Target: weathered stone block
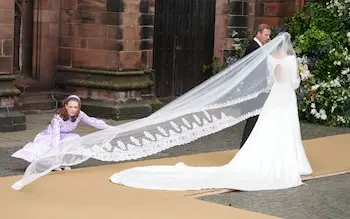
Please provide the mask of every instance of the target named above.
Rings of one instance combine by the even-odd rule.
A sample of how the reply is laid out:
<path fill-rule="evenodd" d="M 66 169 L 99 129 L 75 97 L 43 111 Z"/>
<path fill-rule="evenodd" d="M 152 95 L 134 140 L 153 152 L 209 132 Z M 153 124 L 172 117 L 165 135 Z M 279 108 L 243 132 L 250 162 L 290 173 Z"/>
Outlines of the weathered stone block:
<path fill-rule="evenodd" d="M 0 74 L 3 73 L 11 73 L 12 71 L 12 67 L 13 69 L 12 64 L 13 66 L 12 61 L 12 57 L 8 57 L 8 56 L 6 57 L 0 57 Z"/>
<path fill-rule="evenodd" d="M 63 37 L 70 37 L 74 36 L 73 33 L 73 24 L 69 23 L 61 23 L 60 26 L 60 36 Z M 36 31 L 35 27 L 34 30 L 35 31 Z"/>
<path fill-rule="evenodd" d="M 141 0 L 125 0 L 123 1 L 124 3 L 124 12 L 127 13 L 139 13 L 140 1 Z"/>
<path fill-rule="evenodd" d="M 0 132 L 10 132 L 21 131 L 26 129 L 26 124 L 24 123 L 25 124 L 20 124 L 4 125 L 0 125 Z"/>
<path fill-rule="evenodd" d="M 217 15 L 221 15 L 228 14 L 230 8 L 229 5 L 230 1 L 224 0 L 216 0 L 216 9 L 215 14 Z"/>
<path fill-rule="evenodd" d="M 133 70 L 140 69 L 141 57 L 141 53 L 140 51 L 136 51 L 134 52 L 120 52 L 120 68 L 124 70 Z"/>
<path fill-rule="evenodd" d="M 76 49 L 72 49 L 72 66 L 75 67 L 100 69 L 106 69 L 107 63 L 107 51 L 97 50 L 93 52 L 90 50 Z"/>
<path fill-rule="evenodd" d="M 2 49 L 3 47 L 3 54 L 1 55 L 8 56 L 12 56 L 13 52 L 13 41 L 12 39 L 10 40 L 3 40 Z"/>
<path fill-rule="evenodd" d="M 123 27 L 119 26 L 108 26 L 107 29 L 107 38 L 110 39 L 123 39 Z"/>
<path fill-rule="evenodd" d="M 11 9 L 2 9 L 1 7 L 0 12 L 0 23 L 5 24 L 13 24 L 14 20 L 14 11 Z"/>
<path fill-rule="evenodd" d="M 0 8 L 3 9 L 13 9 L 14 7 L 14 3 L 15 5 L 14 1 L 16 0 L 1 0 L 0 3 Z"/>
<path fill-rule="evenodd" d="M 59 51 L 59 64 L 63 66 L 72 66 L 72 49 L 70 48 L 60 48 Z"/>
<path fill-rule="evenodd" d="M 60 4 L 61 9 L 76 9 L 77 4 L 77 0 L 60 0 L 61 6 Z"/>
<path fill-rule="evenodd" d="M 123 13 L 122 15 L 123 25 L 126 26 L 137 26 L 138 24 L 138 20 L 140 16 L 140 14 L 138 13 Z"/>
<path fill-rule="evenodd" d="M 279 3 L 273 2 L 271 3 L 265 3 L 264 6 L 264 16 L 280 16 L 281 12 L 280 14 L 281 6 Z"/>
<path fill-rule="evenodd" d="M 106 5 L 106 1 L 104 0 L 78 0 L 77 4 L 78 2 L 77 8 L 78 10 L 87 11 L 105 11 Z"/>
<path fill-rule="evenodd" d="M 40 8 L 43 9 L 47 10 L 48 9 L 58 9 L 60 6 L 60 1 L 54 0 L 42 0 L 38 2 L 40 4 Z M 71 1 L 74 2 L 74 1 L 75 0 Z"/>
<path fill-rule="evenodd" d="M 14 109 L 14 98 L 20 94 L 20 91 L 14 87 L 14 83 L 13 82 L 15 78 L 13 75 L 0 75 L 0 132 L 8 132 L 22 130 L 26 128 L 25 122 L 26 120 L 25 116 Z"/>
<path fill-rule="evenodd" d="M 128 27 L 123 27 L 122 30 L 122 39 L 127 40 L 135 40 L 140 39 L 139 33 L 138 32 L 138 28 L 134 26 L 126 26 Z"/>
<path fill-rule="evenodd" d="M 107 26 L 105 25 L 87 24 L 82 24 L 78 25 L 73 25 L 73 33 L 77 34 L 75 36 L 81 37 L 94 38 L 106 38 L 107 34 Z"/>
<path fill-rule="evenodd" d="M 143 102 L 131 104 L 119 104 L 117 105 L 109 102 L 93 101 L 88 100 L 84 102 L 82 109 L 88 114 L 93 116 L 106 118 L 118 120 L 129 119 L 136 119 L 145 117 L 149 115 L 153 112 L 160 108 L 163 105 L 158 101 L 153 101 Z"/>
<path fill-rule="evenodd" d="M 67 68 L 58 68 L 56 75 L 56 83 L 61 86 L 70 85 L 92 88 L 115 90 L 131 90 L 147 88 L 153 86 L 153 82 L 150 78 L 149 74 L 142 71 L 131 71 L 119 72 L 115 71 L 95 70 L 89 69 Z"/>
<path fill-rule="evenodd" d="M 107 70 L 119 70 L 120 65 L 120 61 L 119 52 L 109 52 L 107 55 Z M 122 45 L 120 46 L 119 47 L 120 43 L 121 42 L 117 42 L 117 50 L 118 48 L 122 50 Z"/>
<path fill-rule="evenodd" d="M 122 25 L 123 23 L 123 18 L 122 13 L 112 13 L 109 12 L 101 14 L 101 19 L 103 23 L 103 24 L 110 25 Z"/>
<path fill-rule="evenodd" d="M 271 26 L 278 26 L 280 25 L 280 21 L 281 21 L 279 17 L 258 17 L 256 18 L 256 22 L 257 24 L 261 23 L 265 23 Z"/>
<path fill-rule="evenodd" d="M 12 39 L 13 35 L 13 24 L 1 24 L 0 22 L 0 39 Z"/>
<path fill-rule="evenodd" d="M 40 17 L 34 16 L 34 22 L 39 21 L 39 22 L 52 23 L 57 23 L 60 19 L 59 20 L 60 12 L 59 10 L 46 10 L 40 9 Z M 35 8 L 34 13 L 39 13 L 35 10 L 38 10 L 36 9 Z M 37 20 L 38 19 L 40 20 Z"/>

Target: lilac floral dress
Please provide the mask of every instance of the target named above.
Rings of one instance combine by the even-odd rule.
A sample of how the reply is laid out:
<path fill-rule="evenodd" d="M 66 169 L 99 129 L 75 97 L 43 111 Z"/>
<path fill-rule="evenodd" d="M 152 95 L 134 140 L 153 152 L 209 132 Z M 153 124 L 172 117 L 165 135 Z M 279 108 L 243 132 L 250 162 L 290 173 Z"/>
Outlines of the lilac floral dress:
<path fill-rule="evenodd" d="M 38 159 L 44 154 L 53 148 L 64 142 L 73 138 L 77 138 L 81 137 L 76 133 L 72 133 L 76 128 L 79 123 L 82 122 L 90 126 L 94 127 L 98 129 L 105 129 L 109 127 L 104 121 L 89 116 L 81 110 L 75 122 L 73 122 L 70 120 L 64 121 L 59 115 L 55 114 L 49 126 L 43 131 L 37 134 L 33 142 L 28 143 L 21 149 L 12 154 L 12 157 L 23 159 L 29 162 L 32 162 Z"/>

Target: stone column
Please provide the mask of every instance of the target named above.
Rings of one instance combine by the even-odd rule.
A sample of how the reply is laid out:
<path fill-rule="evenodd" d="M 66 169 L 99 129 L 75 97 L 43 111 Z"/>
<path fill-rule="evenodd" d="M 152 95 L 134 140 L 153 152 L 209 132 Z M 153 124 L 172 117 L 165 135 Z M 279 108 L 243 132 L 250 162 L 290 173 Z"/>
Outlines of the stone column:
<path fill-rule="evenodd" d="M 251 37 L 254 35 L 255 28 L 255 24 L 256 10 L 255 11 L 256 0 L 249 0 L 248 3 L 249 7 L 248 16 L 248 36 Z"/>
<path fill-rule="evenodd" d="M 59 55 L 57 70 L 55 77 L 56 85 L 66 93 L 76 93 L 83 99 L 83 110 L 92 116 L 119 119 L 126 115 L 141 117 L 149 114 L 153 109 L 153 103 L 157 102 L 153 91 L 154 85 L 151 68 L 152 64 L 153 36 L 153 25 L 155 5 L 154 0 L 61 0 L 60 10 Z"/>
<path fill-rule="evenodd" d="M 216 0 L 216 4 L 215 25 L 215 29 L 214 50 L 214 56 L 219 58 L 222 64 L 224 56 L 223 51 L 225 47 L 226 41 L 226 40 L 229 36 L 228 35 L 228 30 L 227 26 L 228 22 L 228 9 L 229 5 L 227 0 Z"/>
<path fill-rule="evenodd" d="M 216 14 L 215 31 L 214 56 L 218 57 L 222 63 L 224 59 L 227 55 L 230 55 L 233 49 L 233 43 L 232 34 L 235 32 L 239 34 L 235 36 L 244 39 L 248 37 L 248 31 L 250 26 L 252 26 L 250 16 L 252 11 L 248 9 L 251 5 L 249 0 L 216 0 Z"/>
<path fill-rule="evenodd" d="M 56 65 L 58 64 L 59 43 L 60 15 L 60 0 L 47 0 L 43 1 L 35 0 L 33 16 L 33 34 L 34 32 L 33 41 L 33 75 L 39 82 L 38 86 L 44 88 L 51 88 L 54 82 L 54 77 Z"/>
<path fill-rule="evenodd" d="M 13 49 L 14 27 L 14 0 L 1 0 L 0 3 L 0 132 L 6 132 L 22 130 L 26 128 L 25 120 L 26 120 L 25 116 L 20 113 L 14 109 L 14 100 L 15 96 L 19 95 L 20 91 L 14 87 L 13 80 L 14 82 L 15 77 L 13 74 Z"/>

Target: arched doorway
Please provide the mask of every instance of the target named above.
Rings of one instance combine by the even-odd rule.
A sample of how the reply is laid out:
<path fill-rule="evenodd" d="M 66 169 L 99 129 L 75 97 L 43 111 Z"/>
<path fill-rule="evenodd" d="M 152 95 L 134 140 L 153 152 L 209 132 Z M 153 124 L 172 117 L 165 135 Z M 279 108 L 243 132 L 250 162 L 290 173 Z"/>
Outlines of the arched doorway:
<path fill-rule="evenodd" d="M 33 73 L 32 68 L 33 42 L 33 14 L 34 4 L 32 0 L 15 0 L 14 35 L 14 48 L 13 67 L 14 73 L 20 74 L 21 76 L 26 77 L 33 79 L 36 79 L 36 77 Z"/>

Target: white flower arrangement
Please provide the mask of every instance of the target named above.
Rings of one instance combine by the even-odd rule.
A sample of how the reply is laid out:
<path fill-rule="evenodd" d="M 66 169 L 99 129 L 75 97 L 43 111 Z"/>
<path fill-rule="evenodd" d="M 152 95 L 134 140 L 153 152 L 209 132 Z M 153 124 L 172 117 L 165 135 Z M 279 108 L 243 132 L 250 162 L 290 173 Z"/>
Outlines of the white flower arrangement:
<path fill-rule="evenodd" d="M 311 95 L 310 99 L 303 99 L 299 106 L 302 113 L 307 114 L 315 120 L 318 121 L 322 121 L 326 122 L 331 119 L 336 120 L 336 124 L 348 124 L 349 120 L 342 115 L 333 115 L 340 107 L 344 105 L 344 102 L 350 98 L 350 94 L 348 85 L 346 86 L 347 82 L 350 82 L 350 55 L 347 48 L 344 48 L 341 52 L 334 48 L 328 52 L 337 59 L 333 63 L 334 67 L 339 69 L 339 67 L 342 69 L 336 77 L 327 81 L 320 80 L 311 73 L 308 66 L 310 61 L 307 56 L 297 57 L 298 69 L 302 81 L 301 90 L 307 91 Z M 330 71 L 326 74 L 330 75 Z"/>
<path fill-rule="evenodd" d="M 330 1 L 326 3 L 327 7 L 327 9 L 331 9 L 338 17 L 349 16 L 350 16 L 350 0 L 330 0 Z"/>
<path fill-rule="evenodd" d="M 304 57 L 299 57 L 297 58 L 298 68 L 299 73 L 302 81 L 304 81 L 311 77 L 312 76 L 309 70 L 308 65 L 308 60 L 306 56 L 302 56 Z"/>

